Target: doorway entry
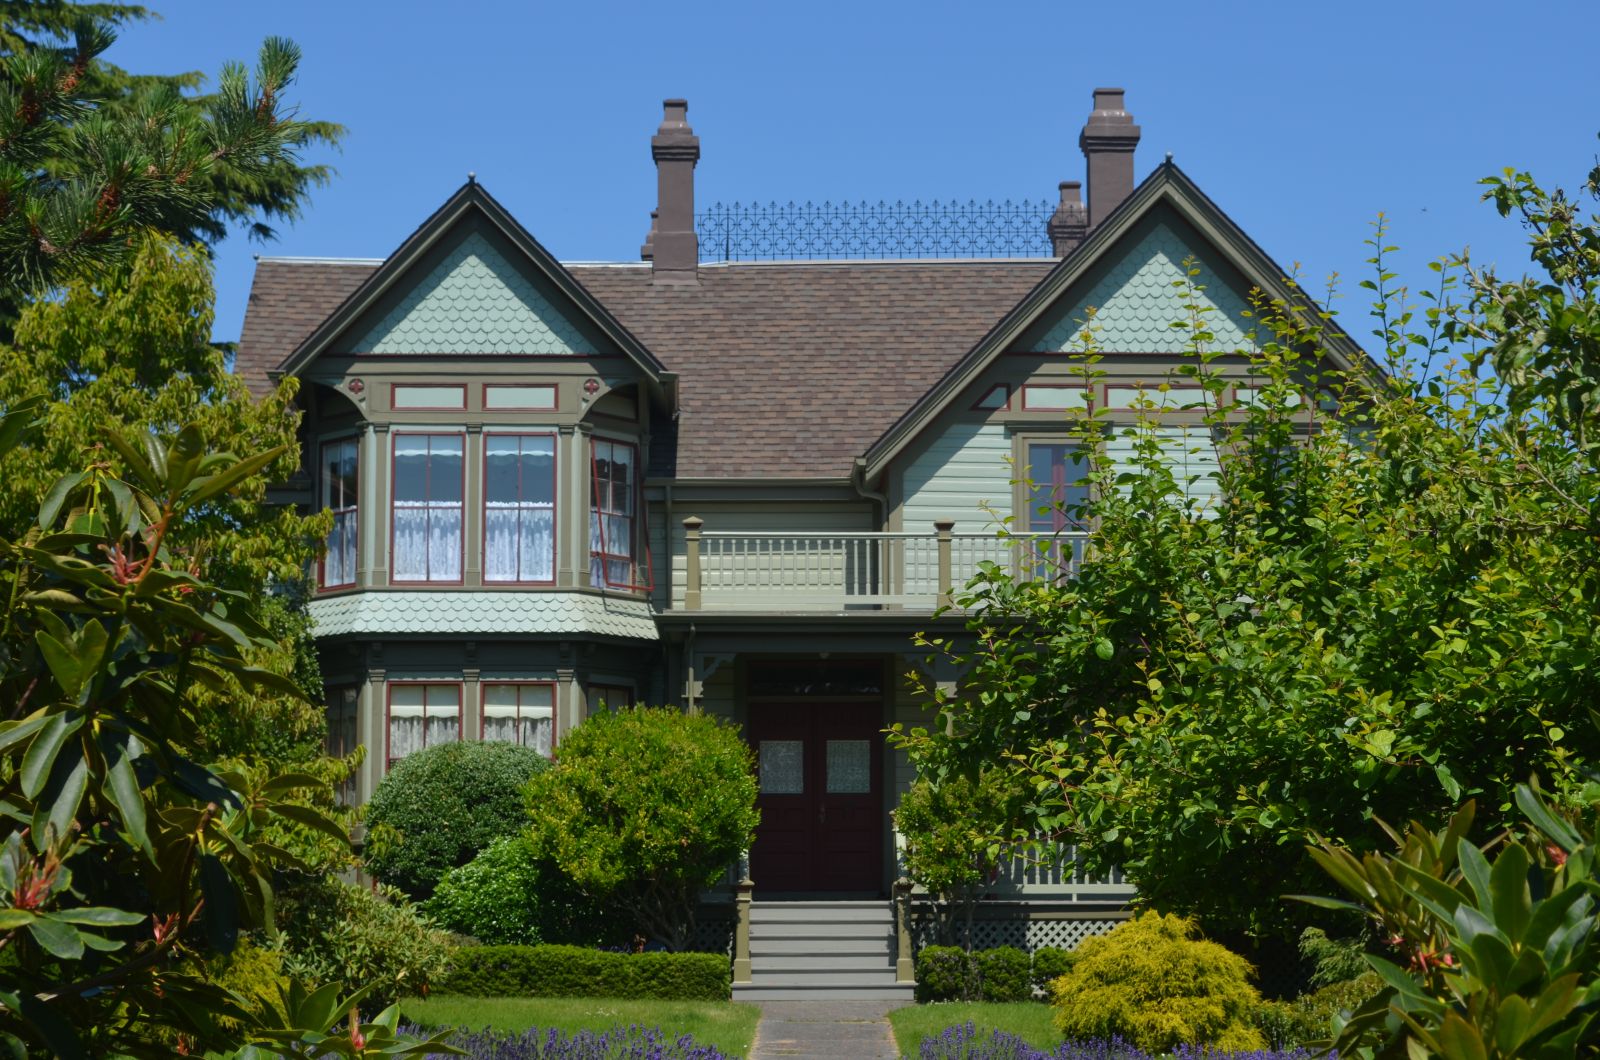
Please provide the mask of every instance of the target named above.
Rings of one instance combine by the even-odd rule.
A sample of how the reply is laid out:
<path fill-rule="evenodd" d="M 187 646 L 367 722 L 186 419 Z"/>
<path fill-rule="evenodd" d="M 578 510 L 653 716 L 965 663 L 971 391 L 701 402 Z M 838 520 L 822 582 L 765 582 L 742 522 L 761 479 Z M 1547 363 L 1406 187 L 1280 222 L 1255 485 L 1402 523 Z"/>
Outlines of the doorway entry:
<path fill-rule="evenodd" d="M 874 699 L 855 701 L 808 701 L 763 702 L 750 705 L 748 733 L 757 758 L 761 820 L 751 852 L 751 876 L 759 892 L 856 892 L 876 895 L 882 892 L 882 844 L 884 817 L 882 766 L 882 701 Z"/>

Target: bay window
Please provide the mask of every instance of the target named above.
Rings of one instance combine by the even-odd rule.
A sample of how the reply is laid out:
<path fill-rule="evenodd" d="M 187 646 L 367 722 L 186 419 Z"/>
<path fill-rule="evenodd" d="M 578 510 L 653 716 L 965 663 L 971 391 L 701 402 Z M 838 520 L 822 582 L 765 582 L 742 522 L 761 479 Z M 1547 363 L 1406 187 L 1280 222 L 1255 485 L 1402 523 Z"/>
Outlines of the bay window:
<path fill-rule="evenodd" d="M 552 753 L 554 733 L 554 708 L 555 686 L 549 683 L 485 683 L 483 687 L 482 739 L 487 740 L 503 740 L 533 749 L 546 756 Z"/>
<path fill-rule="evenodd" d="M 325 588 L 355 585 L 356 577 L 358 511 L 358 441 L 354 437 L 324 444 L 320 449 L 321 507 L 333 513 L 333 524 L 325 544 L 325 551 L 320 567 L 320 584 Z"/>
<path fill-rule="evenodd" d="M 632 444 L 598 439 L 593 440 L 591 534 L 591 583 L 611 588 L 638 589 L 647 587 L 638 583 L 637 567 L 638 531 L 636 520 L 638 498 L 637 473 L 637 449 Z"/>
<path fill-rule="evenodd" d="M 555 473 L 555 437 L 547 434 L 495 434 L 484 437 L 485 454 L 484 579 L 491 582 L 550 583 L 554 580 L 555 548 L 554 523 Z"/>
<path fill-rule="evenodd" d="M 403 682 L 389 685 L 387 748 L 387 763 L 391 765 L 408 754 L 443 743 L 456 742 L 461 738 L 461 685 L 454 683 Z"/>
<path fill-rule="evenodd" d="M 460 582 L 462 569 L 464 440 L 460 434 L 421 434 L 399 433 L 394 436 L 393 576 L 394 582 Z"/>

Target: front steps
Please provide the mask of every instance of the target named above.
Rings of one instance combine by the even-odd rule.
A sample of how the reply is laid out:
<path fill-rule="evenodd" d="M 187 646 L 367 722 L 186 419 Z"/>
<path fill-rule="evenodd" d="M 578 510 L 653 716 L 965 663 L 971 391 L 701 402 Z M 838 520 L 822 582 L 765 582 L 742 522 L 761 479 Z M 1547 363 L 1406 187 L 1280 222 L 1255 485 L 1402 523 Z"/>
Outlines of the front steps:
<path fill-rule="evenodd" d="M 751 983 L 733 985 L 733 998 L 739 1001 L 789 1000 L 913 1000 L 913 985 L 897 983 L 895 968 L 895 927 L 891 903 L 886 900 L 870 901 L 760 901 L 752 903 L 750 935 Z"/>

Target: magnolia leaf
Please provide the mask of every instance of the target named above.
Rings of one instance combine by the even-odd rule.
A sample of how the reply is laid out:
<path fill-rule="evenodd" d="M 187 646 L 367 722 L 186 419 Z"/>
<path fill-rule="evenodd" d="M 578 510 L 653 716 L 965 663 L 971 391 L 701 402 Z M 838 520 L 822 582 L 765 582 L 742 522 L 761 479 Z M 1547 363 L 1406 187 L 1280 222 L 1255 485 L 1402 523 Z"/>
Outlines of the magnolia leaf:
<path fill-rule="evenodd" d="M 205 901 L 204 918 L 208 941 L 212 949 L 222 953 L 231 953 L 237 944 L 240 925 L 238 894 L 232 876 L 217 857 L 209 853 L 200 855 L 200 882 Z"/>
<path fill-rule="evenodd" d="M 49 778 L 57 756 L 65 742 L 82 725 L 82 719 L 65 713 L 58 713 L 49 716 L 41 730 L 24 755 L 20 772 L 23 794 L 30 799 L 36 799 Z M 49 635 L 41 633 L 41 638 Z"/>
<path fill-rule="evenodd" d="M 84 946 L 77 930 L 70 925 L 57 920 L 40 917 L 26 926 L 29 933 L 42 949 L 54 956 L 67 960 L 79 960 L 84 952 Z"/>
<path fill-rule="evenodd" d="M 37 517 L 37 525 L 42 529 L 52 529 L 56 524 L 62 508 L 68 498 L 87 479 L 87 472 L 79 472 L 60 477 L 54 483 L 41 502 Z"/>
<path fill-rule="evenodd" d="M 271 450 L 241 460 L 226 469 L 194 481 L 184 497 L 184 504 L 192 507 L 230 490 L 257 473 L 282 455 L 286 450 L 287 446 L 280 446 Z"/>
<path fill-rule="evenodd" d="M 141 914 L 109 907 L 81 907 L 75 909 L 59 910 L 46 914 L 46 918 L 78 925 L 100 927 L 126 927 L 138 925 L 146 918 Z"/>

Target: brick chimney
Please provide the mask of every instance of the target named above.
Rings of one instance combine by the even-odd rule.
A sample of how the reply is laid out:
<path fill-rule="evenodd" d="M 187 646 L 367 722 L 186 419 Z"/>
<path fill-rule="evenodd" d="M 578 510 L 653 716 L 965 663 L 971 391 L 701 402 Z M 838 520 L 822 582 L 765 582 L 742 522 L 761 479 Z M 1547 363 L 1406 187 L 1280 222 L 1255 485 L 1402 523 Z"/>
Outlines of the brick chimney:
<path fill-rule="evenodd" d="M 1096 227 L 1126 199 L 1134 187 L 1133 155 L 1140 138 L 1140 130 L 1124 107 L 1124 90 L 1120 88 L 1096 88 L 1094 92 L 1094 108 L 1080 135 L 1080 145 L 1087 162 L 1088 222 L 1090 229 Z"/>
<path fill-rule="evenodd" d="M 1086 236 L 1088 225 L 1088 215 L 1080 197 L 1081 181 L 1064 181 L 1059 184 L 1060 198 L 1059 205 L 1046 225 L 1051 244 L 1053 257 L 1064 257 L 1079 245 Z"/>
<path fill-rule="evenodd" d="M 651 142 L 652 155 L 658 169 L 658 207 L 652 218 L 651 232 L 641 252 L 643 258 L 651 261 L 653 282 L 660 284 L 697 284 L 698 243 L 694 225 L 694 169 L 700 155 L 699 139 L 695 136 L 686 119 L 687 101 L 683 99 L 664 100 L 664 118 Z"/>

